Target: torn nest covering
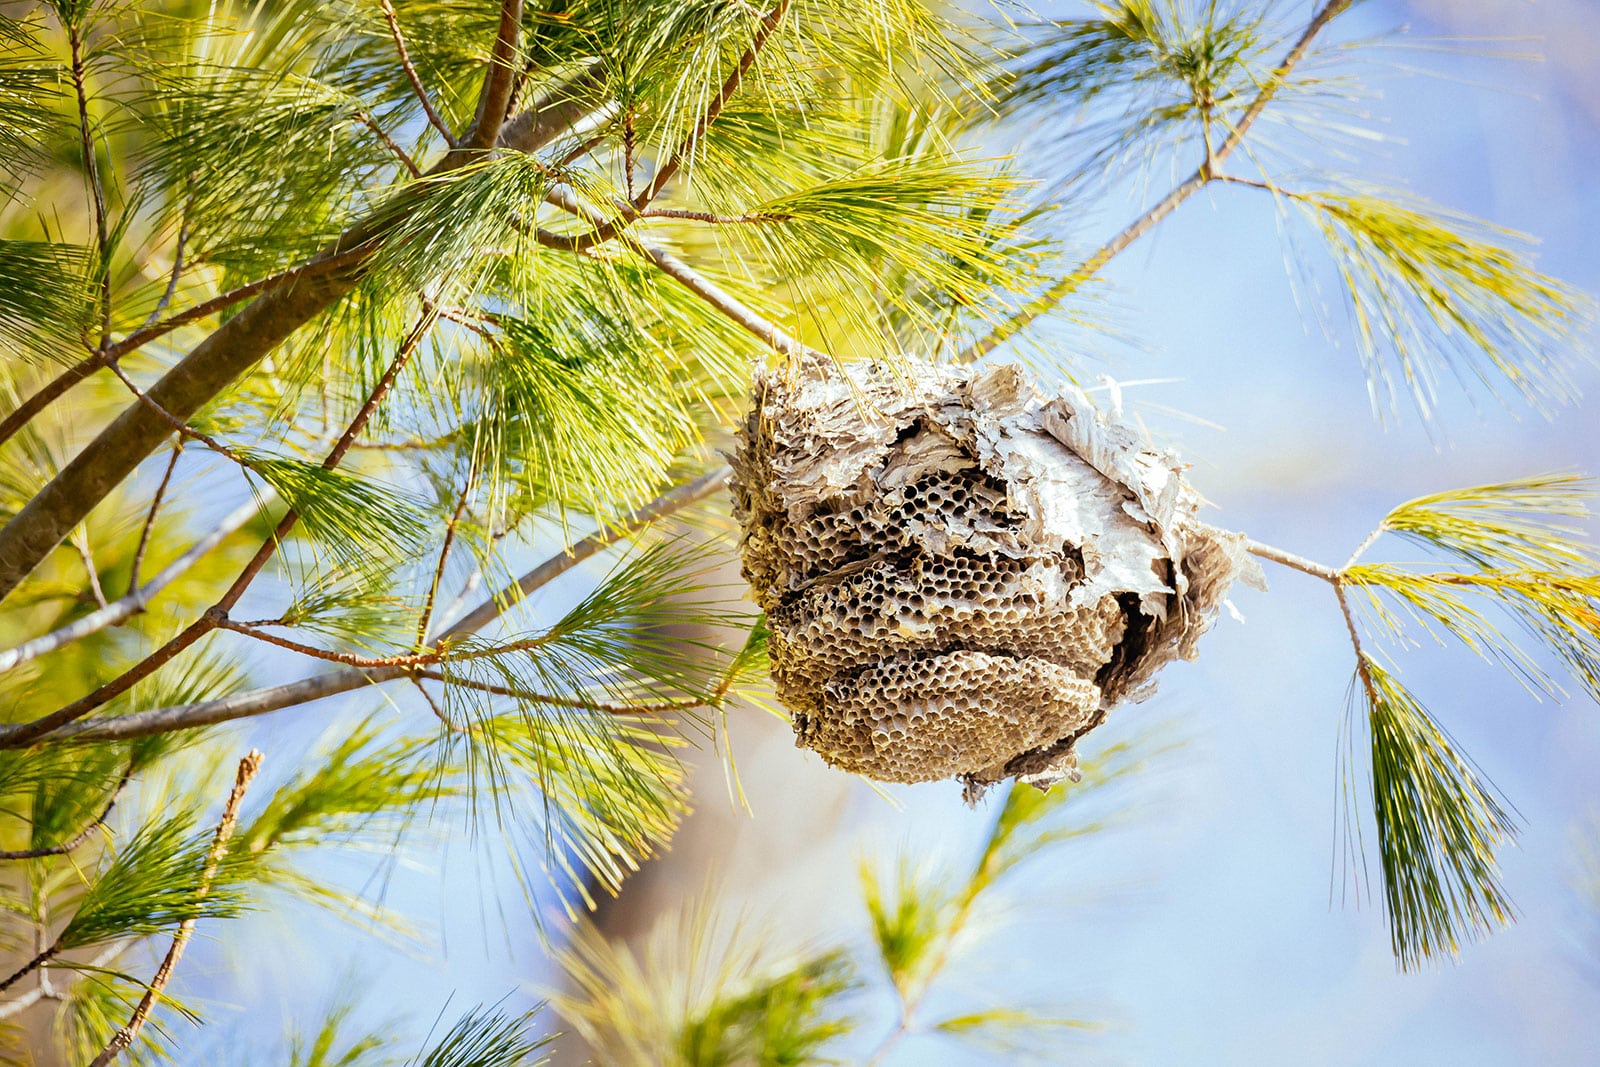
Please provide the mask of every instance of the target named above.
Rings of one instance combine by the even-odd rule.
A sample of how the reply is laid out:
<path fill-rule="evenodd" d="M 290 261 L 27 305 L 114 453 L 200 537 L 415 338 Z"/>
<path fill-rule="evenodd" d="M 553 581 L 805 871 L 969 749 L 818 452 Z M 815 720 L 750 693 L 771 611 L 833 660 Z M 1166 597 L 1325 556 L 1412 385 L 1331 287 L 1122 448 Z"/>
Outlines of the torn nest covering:
<path fill-rule="evenodd" d="M 1195 517 L 1202 500 L 1184 481 L 1175 456 L 1150 450 L 1071 387 L 1047 396 L 1017 366 L 946 367 L 915 361 L 837 366 L 811 358 L 757 377 L 754 403 L 733 462 L 735 512 L 743 528 L 743 570 L 768 618 L 770 659 L 778 698 L 792 711 L 798 740 L 831 764 L 881 781 L 907 782 L 959 777 L 972 797 L 1010 776 L 1043 788 L 1076 775 L 1075 743 L 1121 701 L 1149 695 L 1153 674 L 1175 658 L 1189 659 L 1235 577 L 1260 578 L 1240 536 L 1210 528 Z"/>

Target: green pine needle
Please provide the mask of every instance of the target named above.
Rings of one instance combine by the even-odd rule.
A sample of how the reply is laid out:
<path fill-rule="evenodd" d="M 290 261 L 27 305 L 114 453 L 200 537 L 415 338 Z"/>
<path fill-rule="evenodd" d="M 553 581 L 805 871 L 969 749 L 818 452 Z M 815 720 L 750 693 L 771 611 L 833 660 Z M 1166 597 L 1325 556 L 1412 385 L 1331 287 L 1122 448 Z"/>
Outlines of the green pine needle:
<path fill-rule="evenodd" d="M 1500 845 L 1515 838 L 1516 820 L 1421 704 L 1395 678 L 1365 654 L 1358 688 L 1370 724 L 1372 792 L 1392 947 L 1401 969 L 1414 970 L 1514 921 L 1513 907 L 1502 887 L 1495 856 Z"/>
<path fill-rule="evenodd" d="M 343 725 L 331 750 L 309 755 L 310 768 L 278 788 L 266 805 L 237 836 L 238 846 L 251 853 L 318 844 L 333 839 L 348 841 L 357 835 L 392 836 L 422 808 L 453 793 L 453 787 L 440 781 L 436 770 L 426 759 L 428 743 L 418 740 L 383 741 L 380 727 L 370 718 L 352 728 Z"/>
<path fill-rule="evenodd" d="M 197 831 L 188 817 L 179 817 L 148 824 L 120 847 L 111 863 L 91 882 L 59 937 L 60 948 L 67 950 L 98 944 L 115 938 L 168 932 L 188 920 L 232 917 L 243 912 L 248 904 L 239 886 L 249 867 L 227 857 L 207 884 L 202 881 L 214 834 L 210 830 Z"/>
<path fill-rule="evenodd" d="M 634 1067 L 698 1067 L 740 1064 L 791 1064 L 825 1062 L 822 1046 L 854 1026 L 840 1002 L 859 985 L 849 956 L 835 949 L 777 953 L 760 936 L 741 927 L 720 928 L 697 909 L 684 914 L 670 913 L 657 922 L 639 949 L 611 943 L 589 923 L 581 924 L 555 958 L 565 975 L 567 990 L 552 996 L 552 1006 L 582 1035 L 603 1062 Z"/>
<path fill-rule="evenodd" d="M 354 566 L 404 555 L 422 539 L 426 528 L 423 508 L 396 489 L 374 483 L 343 470 L 329 470 L 319 464 L 241 448 L 236 452 L 301 518 L 300 522 L 316 543 L 344 562 Z"/>
<path fill-rule="evenodd" d="M 1067 132 L 1057 135 L 1081 153 L 1071 169 L 1080 176 L 1104 175 L 1119 160 L 1149 161 L 1158 145 L 1175 140 L 1197 140 L 1209 129 L 1225 137 L 1231 121 L 1254 98 L 1267 75 L 1272 50 L 1279 44 L 1260 6 L 1235 3 L 1192 5 L 1176 0 L 1110 0 L 1088 4 L 1096 13 L 1088 17 L 1022 24 L 1016 29 L 1021 40 L 994 84 L 1000 110 L 1036 118 L 1076 112 L 1074 122 L 1050 124 Z"/>
<path fill-rule="evenodd" d="M 497 1009 L 477 1008 L 461 1018 L 433 1044 L 409 1062 L 410 1067 L 535 1067 L 548 1062 L 548 1057 L 541 1054 L 554 1038 L 549 1036 L 530 1037 L 528 1031 L 543 1005 L 515 1017 Z"/>
<path fill-rule="evenodd" d="M 61 243 L 0 239 L 0 346 L 30 361 L 80 359 L 79 332 L 86 324 L 93 306 L 86 279 L 90 256 L 85 249 Z"/>
<path fill-rule="evenodd" d="M 1600 558 L 1586 542 L 1581 523 L 1591 515 L 1589 504 L 1596 490 L 1594 481 L 1572 473 L 1555 473 L 1427 495 L 1398 506 L 1385 517 L 1380 528 L 1459 558 L 1482 569 L 1523 569 L 1537 571 L 1600 570 Z"/>
<path fill-rule="evenodd" d="M 1390 611 L 1385 599 L 1403 608 L 1411 618 L 1456 637 L 1476 653 L 1507 667 L 1537 689 L 1557 697 L 1563 692 L 1522 642 L 1529 633 L 1561 661 L 1588 692 L 1600 697 L 1600 562 L 1578 523 L 1588 516 L 1592 482 L 1571 474 L 1552 474 L 1420 497 L 1393 510 L 1379 526 L 1464 563 L 1471 569 L 1426 573 L 1392 564 L 1356 564 L 1343 570 L 1344 582 L 1367 593 L 1373 614 L 1395 635 L 1403 630 L 1404 620 Z M 1496 604 L 1523 626 L 1510 633 L 1481 607 Z"/>
<path fill-rule="evenodd" d="M 1393 408 L 1402 387 L 1425 418 L 1432 418 L 1442 378 L 1455 377 L 1464 386 L 1475 382 L 1496 396 L 1508 387 L 1542 412 L 1576 398 L 1569 370 L 1579 335 L 1590 314 L 1587 301 L 1576 289 L 1537 271 L 1517 246 L 1528 241 L 1521 235 L 1405 197 L 1368 190 L 1347 193 L 1328 191 L 1287 194 L 1324 237 L 1335 259 L 1351 313 L 1375 411 Z"/>

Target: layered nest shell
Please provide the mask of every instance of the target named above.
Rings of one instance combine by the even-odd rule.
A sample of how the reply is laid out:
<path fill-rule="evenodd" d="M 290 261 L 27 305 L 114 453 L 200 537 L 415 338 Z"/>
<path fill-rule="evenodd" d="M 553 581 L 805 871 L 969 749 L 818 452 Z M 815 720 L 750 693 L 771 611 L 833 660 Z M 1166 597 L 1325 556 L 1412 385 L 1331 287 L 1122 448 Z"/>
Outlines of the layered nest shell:
<path fill-rule="evenodd" d="M 915 782 L 954 777 L 966 782 L 970 797 L 1011 776 L 1044 787 L 1076 774 L 1075 743 L 1120 702 L 1147 696 L 1155 672 L 1175 658 L 1189 659 L 1235 577 L 1259 575 L 1241 539 L 1197 521 L 1200 498 L 1184 481 L 1176 458 L 1150 450 L 1074 388 L 1044 394 L 1018 366 L 943 367 L 911 360 L 840 367 L 812 358 L 757 377 L 753 405 L 733 460 L 735 513 L 743 528 L 743 571 L 768 619 L 770 657 L 777 696 L 791 710 L 798 741 L 840 768 L 883 781 Z"/>

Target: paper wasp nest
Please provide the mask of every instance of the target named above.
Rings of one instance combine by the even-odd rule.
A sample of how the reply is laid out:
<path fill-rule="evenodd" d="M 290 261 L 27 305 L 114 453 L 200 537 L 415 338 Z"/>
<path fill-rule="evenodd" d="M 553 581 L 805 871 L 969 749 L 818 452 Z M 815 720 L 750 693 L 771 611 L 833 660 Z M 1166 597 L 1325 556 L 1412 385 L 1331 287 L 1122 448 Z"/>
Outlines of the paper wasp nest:
<path fill-rule="evenodd" d="M 809 359 L 756 378 L 754 404 L 733 461 L 735 513 L 743 528 L 743 570 L 768 618 L 770 659 L 778 698 L 791 710 L 799 744 L 814 749 L 830 764 L 880 780 L 910 783 L 956 776 L 967 784 L 969 797 L 1010 776 L 1045 787 L 1076 774 L 1074 744 L 1120 701 L 1146 696 L 1155 671 L 1175 658 L 1189 658 L 1235 576 L 1258 573 L 1239 539 L 1198 522 L 1199 496 L 1183 482 L 1175 457 L 1142 449 L 1131 432 L 1102 415 L 1075 388 L 1044 396 L 1015 365 L 959 369 L 914 362 L 838 367 Z"/>

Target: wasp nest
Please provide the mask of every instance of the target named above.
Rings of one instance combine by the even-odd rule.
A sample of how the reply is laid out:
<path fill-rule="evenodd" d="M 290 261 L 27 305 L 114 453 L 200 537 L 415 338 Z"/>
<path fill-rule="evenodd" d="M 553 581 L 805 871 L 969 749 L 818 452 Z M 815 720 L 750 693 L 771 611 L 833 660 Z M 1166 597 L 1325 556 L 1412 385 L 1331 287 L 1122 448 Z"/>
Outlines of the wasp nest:
<path fill-rule="evenodd" d="M 1044 787 L 1076 774 L 1075 743 L 1121 701 L 1146 696 L 1155 671 L 1174 658 L 1190 658 L 1233 578 L 1256 569 L 1242 551 L 1242 539 L 1198 522 L 1199 497 L 1183 480 L 1175 457 L 1150 451 L 1073 388 L 1046 396 L 1015 365 L 952 369 L 918 362 L 837 367 L 811 359 L 757 378 L 754 405 L 733 460 L 735 512 L 743 528 L 743 570 L 768 618 L 770 659 L 778 698 L 792 711 L 799 742 L 835 766 L 879 780 L 905 782 L 960 777 L 972 796 L 1010 776 Z"/>

